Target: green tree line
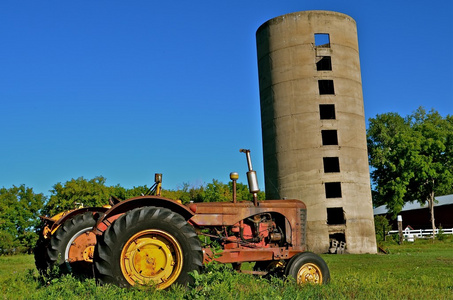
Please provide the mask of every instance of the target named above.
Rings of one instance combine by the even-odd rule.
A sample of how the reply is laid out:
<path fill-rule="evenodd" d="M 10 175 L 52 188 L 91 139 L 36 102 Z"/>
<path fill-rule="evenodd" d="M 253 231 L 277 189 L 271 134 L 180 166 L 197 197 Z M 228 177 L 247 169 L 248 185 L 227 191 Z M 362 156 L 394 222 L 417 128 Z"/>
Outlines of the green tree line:
<path fill-rule="evenodd" d="M 106 185 L 106 178 L 99 176 L 92 179 L 79 178 L 70 180 L 64 183 L 58 183 L 54 185 L 48 197 L 41 193 L 34 193 L 33 189 L 24 185 L 0 189 L 0 255 L 5 254 L 31 253 L 38 237 L 36 232 L 40 225 L 40 216 L 53 216 L 61 212 L 73 209 L 82 205 L 86 207 L 98 207 L 108 204 L 108 199 L 112 196 L 122 200 L 145 194 L 150 187 L 144 186 L 139 186 L 128 189 L 119 185 L 111 186 Z M 191 201 L 198 202 L 224 202 L 232 200 L 232 183 L 223 183 L 214 179 L 208 184 L 197 186 L 192 186 L 185 182 L 181 188 L 175 190 L 167 189 L 162 190 L 163 197 L 175 200 L 181 200 L 184 205 Z M 252 200 L 252 196 L 249 192 L 247 185 L 237 182 L 237 200 Z M 258 196 L 259 200 L 265 200 L 264 192 L 260 192 Z"/>

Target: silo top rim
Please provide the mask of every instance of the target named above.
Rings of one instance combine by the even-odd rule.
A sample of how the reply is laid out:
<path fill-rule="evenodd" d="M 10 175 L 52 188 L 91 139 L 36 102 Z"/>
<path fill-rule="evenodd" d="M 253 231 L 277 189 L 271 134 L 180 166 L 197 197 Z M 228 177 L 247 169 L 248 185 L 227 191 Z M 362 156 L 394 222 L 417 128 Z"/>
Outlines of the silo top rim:
<path fill-rule="evenodd" d="M 343 13 L 333 11 L 321 10 L 311 10 L 309 11 L 302 11 L 290 13 L 275 17 L 275 18 L 270 19 L 262 24 L 257 30 L 256 34 L 257 33 L 264 27 L 270 23 L 279 22 L 288 17 L 302 15 L 307 15 L 314 14 L 321 15 L 323 14 L 333 16 L 340 16 L 349 19 L 356 24 L 355 20 L 351 17 Z"/>

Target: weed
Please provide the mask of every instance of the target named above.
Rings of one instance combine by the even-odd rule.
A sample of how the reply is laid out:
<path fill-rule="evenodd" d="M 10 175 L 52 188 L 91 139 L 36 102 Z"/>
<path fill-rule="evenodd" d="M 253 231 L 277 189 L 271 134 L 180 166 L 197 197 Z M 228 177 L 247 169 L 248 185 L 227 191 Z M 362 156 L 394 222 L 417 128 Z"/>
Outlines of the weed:
<path fill-rule="evenodd" d="M 444 241 L 446 239 L 446 235 L 443 230 L 442 226 L 439 226 L 437 235 L 436 236 L 437 240 L 442 241 Z"/>

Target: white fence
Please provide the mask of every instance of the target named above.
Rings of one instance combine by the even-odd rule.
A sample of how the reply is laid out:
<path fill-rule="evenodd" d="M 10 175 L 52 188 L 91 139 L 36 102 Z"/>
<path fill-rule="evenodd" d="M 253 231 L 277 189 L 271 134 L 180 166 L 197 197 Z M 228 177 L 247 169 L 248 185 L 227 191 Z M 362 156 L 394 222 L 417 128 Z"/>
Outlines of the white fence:
<path fill-rule="evenodd" d="M 405 239 L 409 239 L 414 237 L 421 238 L 429 237 L 433 235 L 433 230 L 431 229 L 423 229 L 411 230 L 407 228 L 403 230 L 403 234 Z M 442 233 L 445 234 L 453 234 L 453 228 L 449 228 L 451 229 L 442 229 Z M 399 234 L 398 230 L 393 230 L 388 232 L 388 235 L 395 234 Z M 436 228 L 435 234 L 438 234 L 440 230 Z"/>

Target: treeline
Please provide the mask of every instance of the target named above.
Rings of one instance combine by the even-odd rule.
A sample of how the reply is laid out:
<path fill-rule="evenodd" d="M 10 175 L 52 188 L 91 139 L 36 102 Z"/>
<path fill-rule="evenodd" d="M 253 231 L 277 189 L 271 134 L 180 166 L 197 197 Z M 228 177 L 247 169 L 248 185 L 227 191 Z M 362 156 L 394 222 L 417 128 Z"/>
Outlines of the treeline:
<path fill-rule="evenodd" d="M 0 255 L 23 253 L 31 253 L 38 238 L 37 230 L 41 223 L 39 215 L 53 216 L 61 212 L 73 209 L 82 205 L 86 207 L 98 207 L 108 204 L 108 199 L 112 196 L 122 200 L 142 195 L 148 191 L 148 186 L 139 186 L 128 189 L 119 185 L 111 186 L 106 185 L 106 178 L 101 176 L 88 180 L 82 177 L 70 180 L 64 183 L 58 183 L 54 185 L 48 198 L 41 193 L 34 193 L 33 189 L 24 185 L 0 189 Z M 223 183 L 214 179 L 209 183 L 198 186 L 192 186 L 185 182 L 181 188 L 176 190 L 162 190 L 162 196 L 169 199 L 180 200 L 185 204 L 191 201 L 198 202 L 224 202 L 232 200 L 232 183 Z M 248 190 L 248 186 L 237 182 L 237 199 L 244 200 L 252 200 L 252 196 Z M 265 200 L 264 192 L 259 192 L 258 200 Z"/>

